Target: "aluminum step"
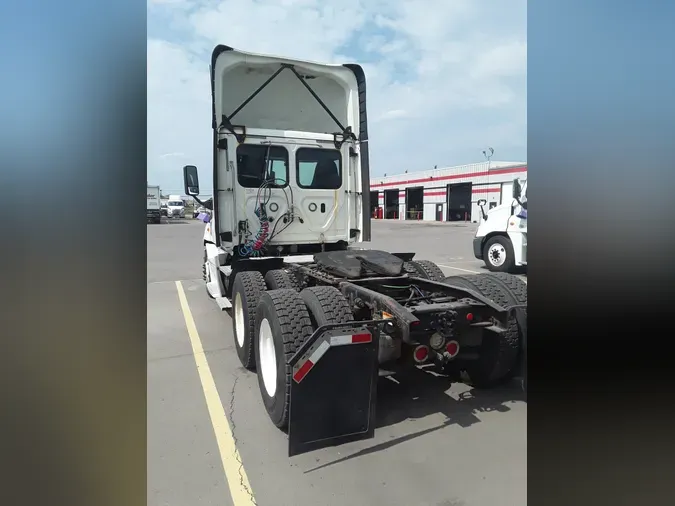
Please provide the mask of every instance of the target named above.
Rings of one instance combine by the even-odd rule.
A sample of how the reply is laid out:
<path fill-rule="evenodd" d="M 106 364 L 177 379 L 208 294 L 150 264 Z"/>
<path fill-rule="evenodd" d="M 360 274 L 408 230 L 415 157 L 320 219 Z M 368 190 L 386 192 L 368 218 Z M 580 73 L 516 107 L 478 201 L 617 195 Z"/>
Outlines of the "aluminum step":
<path fill-rule="evenodd" d="M 222 310 L 230 309 L 233 306 L 227 297 L 216 297 L 215 300 L 219 308 Z"/>

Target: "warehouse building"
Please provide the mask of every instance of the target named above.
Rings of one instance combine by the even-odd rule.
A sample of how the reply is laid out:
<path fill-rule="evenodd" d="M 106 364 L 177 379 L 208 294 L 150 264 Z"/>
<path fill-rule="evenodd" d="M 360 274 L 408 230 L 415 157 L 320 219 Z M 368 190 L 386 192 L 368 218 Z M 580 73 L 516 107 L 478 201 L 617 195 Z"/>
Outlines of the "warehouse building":
<path fill-rule="evenodd" d="M 526 162 L 486 162 L 443 168 L 437 168 L 430 171 L 419 172 L 372 178 L 370 182 L 370 194 L 371 216 L 389 219 L 406 219 L 432 221 L 478 221 L 479 216 L 478 199 L 486 199 L 490 209 L 511 198 L 513 180 L 517 178 L 527 179 L 527 166 Z"/>

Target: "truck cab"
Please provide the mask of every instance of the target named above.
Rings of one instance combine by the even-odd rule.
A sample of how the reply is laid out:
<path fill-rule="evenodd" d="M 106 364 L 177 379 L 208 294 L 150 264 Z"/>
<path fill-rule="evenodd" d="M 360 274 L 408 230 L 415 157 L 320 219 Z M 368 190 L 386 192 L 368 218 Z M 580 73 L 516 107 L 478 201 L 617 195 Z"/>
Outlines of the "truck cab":
<path fill-rule="evenodd" d="M 478 202 L 481 212 L 480 222 L 473 241 L 474 256 L 479 260 L 483 260 L 490 271 L 514 273 L 519 269 L 527 265 L 527 181 L 514 180 L 511 199 L 487 211 L 485 209 L 486 200 L 482 200 Z"/>
<path fill-rule="evenodd" d="M 365 79 L 361 66 L 322 64 L 244 52 L 222 45 L 214 49 L 211 65 L 212 116 L 214 161 L 213 178 L 212 214 L 204 234 L 206 270 L 210 273 L 209 293 L 216 298 L 224 296 L 228 290 L 227 276 L 238 263 L 266 256 L 293 256 L 297 262 L 316 252 L 344 249 L 355 243 L 370 240 L 369 183 L 366 110 L 365 105 Z M 196 166 L 186 166 L 192 180 L 198 182 Z M 187 195 L 196 196 L 195 187 L 186 183 Z M 222 267 L 227 267 L 225 277 L 221 279 Z"/>

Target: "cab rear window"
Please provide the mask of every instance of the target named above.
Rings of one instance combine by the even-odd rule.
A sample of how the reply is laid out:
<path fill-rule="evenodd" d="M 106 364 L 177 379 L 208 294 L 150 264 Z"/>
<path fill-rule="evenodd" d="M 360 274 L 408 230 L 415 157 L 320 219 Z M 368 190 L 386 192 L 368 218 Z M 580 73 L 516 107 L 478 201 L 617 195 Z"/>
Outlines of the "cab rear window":
<path fill-rule="evenodd" d="M 279 187 L 285 187 L 288 183 L 288 165 L 289 157 L 288 152 L 284 147 L 280 146 L 242 144 L 237 147 L 237 179 L 240 186 L 247 188 L 259 188 L 265 180 L 270 186 Z"/>
<path fill-rule="evenodd" d="M 341 155 L 340 151 L 332 149 L 312 148 L 299 148 L 296 152 L 296 174 L 298 186 L 307 189 L 339 189 L 342 185 L 342 172 Z"/>

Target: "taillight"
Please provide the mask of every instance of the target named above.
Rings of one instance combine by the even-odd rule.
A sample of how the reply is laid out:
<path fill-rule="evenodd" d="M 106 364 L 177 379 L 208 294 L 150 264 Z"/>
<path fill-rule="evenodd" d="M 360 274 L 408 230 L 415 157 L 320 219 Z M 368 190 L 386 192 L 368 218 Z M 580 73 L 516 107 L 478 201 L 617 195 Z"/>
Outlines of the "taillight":
<path fill-rule="evenodd" d="M 415 348 L 413 355 L 415 362 L 420 363 L 424 363 L 428 359 L 429 355 L 429 348 L 424 345 L 420 345 Z"/>
<path fill-rule="evenodd" d="M 453 340 L 449 341 L 446 345 L 446 351 L 450 357 L 450 358 L 454 358 L 459 352 L 460 346 L 458 342 Z"/>

